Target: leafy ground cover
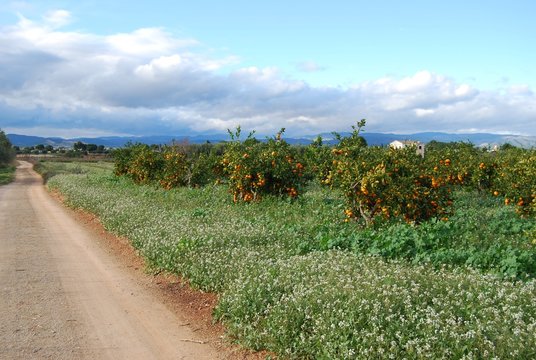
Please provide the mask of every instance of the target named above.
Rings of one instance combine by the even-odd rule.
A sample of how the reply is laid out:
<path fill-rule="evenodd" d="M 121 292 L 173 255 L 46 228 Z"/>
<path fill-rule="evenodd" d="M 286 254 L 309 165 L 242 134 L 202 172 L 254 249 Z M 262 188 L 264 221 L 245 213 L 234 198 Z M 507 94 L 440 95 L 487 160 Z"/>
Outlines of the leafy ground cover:
<path fill-rule="evenodd" d="M 345 200 L 343 194 L 313 185 L 294 201 L 266 196 L 261 203 L 233 203 L 225 186 L 207 186 L 199 189 L 179 188 L 167 191 L 155 186 L 138 186 L 128 179 L 114 176 L 108 166 L 88 168 L 73 163 L 56 172 L 66 172 L 49 179 L 50 188 L 63 193 L 69 205 L 95 213 L 109 231 L 129 238 L 155 271 L 168 271 L 188 278 L 192 285 L 202 290 L 219 292 L 221 299 L 214 316 L 226 324 L 231 338 L 251 348 L 271 350 L 285 358 L 353 359 L 360 358 L 534 358 L 536 354 L 536 288 L 534 264 L 536 257 L 536 220 L 519 218 L 512 207 L 503 206 L 500 199 L 474 192 L 457 192 L 454 212 L 449 221 L 430 220 L 416 227 L 403 222 L 390 222 L 363 229 L 344 221 Z M 43 163 L 46 169 L 61 165 Z"/>
<path fill-rule="evenodd" d="M 9 183 L 13 181 L 15 172 L 15 167 L 13 166 L 6 166 L 4 167 L 0 166 L 0 185 L 4 185 Z"/>

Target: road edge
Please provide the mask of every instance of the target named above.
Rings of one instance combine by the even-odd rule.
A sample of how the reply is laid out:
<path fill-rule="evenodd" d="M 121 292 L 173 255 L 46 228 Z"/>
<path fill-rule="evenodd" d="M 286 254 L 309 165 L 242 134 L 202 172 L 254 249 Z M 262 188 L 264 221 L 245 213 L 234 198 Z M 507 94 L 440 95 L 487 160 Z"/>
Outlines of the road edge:
<path fill-rule="evenodd" d="M 220 323 L 215 322 L 212 316 L 213 311 L 218 301 L 218 295 L 214 293 L 208 293 L 192 288 L 188 281 L 176 275 L 163 273 L 152 274 L 147 271 L 147 265 L 144 259 L 132 245 L 128 238 L 118 236 L 106 230 L 98 217 L 94 214 L 82 209 L 75 209 L 67 205 L 63 195 L 59 192 L 50 190 L 47 185 L 43 184 L 48 195 L 57 202 L 82 226 L 90 232 L 94 234 L 101 249 L 113 256 L 124 270 L 134 275 L 136 281 L 161 301 L 163 305 L 179 317 L 186 320 L 177 326 L 189 326 L 193 332 L 201 334 L 220 353 L 224 359 L 239 359 L 250 360 L 265 359 L 269 353 L 264 351 L 253 351 L 232 343 L 226 336 L 225 327 Z"/>

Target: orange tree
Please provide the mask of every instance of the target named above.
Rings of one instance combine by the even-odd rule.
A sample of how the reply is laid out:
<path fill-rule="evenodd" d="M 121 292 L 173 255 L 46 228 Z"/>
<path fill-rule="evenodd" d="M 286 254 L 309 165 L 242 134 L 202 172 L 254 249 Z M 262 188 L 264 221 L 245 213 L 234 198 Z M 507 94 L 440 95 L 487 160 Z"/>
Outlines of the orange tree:
<path fill-rule="evenodd" d="M 223 174 L 222 162 L 221 164 L 222 157 L 213 151 L 209 153 L 203 153 L 197 154 L 190 158 L 188 176 L 187 178 L 188 182 L 188 186 L 197 187 L 212 183 L 219 184 L 224 177 Z"/>
<path fill-rule="evenodd" d="M 221 157 L 218 153 L 218 147 L 208 144 L 196 145 L 198 144 L 175 144 L 163 147 L 164 166 L 160 183 L 164 188 L 169 189 L 180 186 L 199 187 L 215 181 L 219 182 L 221 178 Z"/>
<path fill-rule="evenodd" d="M 469 143 L 458 142 L 445 144 L 440 147 L 431 146 L 427 148 L 425 162 L 429 170 L 435 177 L 454 185 L 458 185 L 482 191 L 490 190 L 496 173 L 496 164 L 492 156 L 486 153 Z"/>
<path fill-rule="evenodd" d="M 241 131 L 239 126 L 235 133 L 229 132 L 232 141 L 227 144 L 222 161 L 224 172 L 228 178 L 229 188 L 235 203 L 240 201 L 249 202 L 259 200 L 265 195 L 287 196 L 291 198 L 297 197 L 305 184 L 304 169 L 303 163 L 297 159 L 297 150 L 281 138 L 284 128 L 273 138 L 269 139 L 265 142 L 261 142 L 254 138 L 251 132 L 245 141 L 240 140 Z"/>
<path fill-rule="evenodd" d="M 220 159 L 218 148 L 208 144 L 198 146 L 182 143 L 175 143 L 169 146 L 152 147 L 142 144 L 130 144 L 125 147 L 114 151 L 115 172 L 116 176 L 127 176 L 133 179 L 137 184 L 147 184 L 151 182 L 158 182 L 165 190 L 181 186 L 200 186 L 221 178 Z"/>
<path fill-rule="evenodd" d="M 341 189 L 345 195 L 347 204 L 346 215 L 348 220 L 362 218 L 368 226 L 378 218 L 401 218 L 408 222 L 418 223 L 434 217 L 447 220 L 448 209 L 451 204 L 451 184 L 436 177 L 428 171 L 425 163 L 421 157 L 416 154 L 416 149 L 411 147 L 400 149 L 373 147 L 368 147 L 358 134 L 365 124 L 364 119 L 354 127 L 351 135 L 345 138 L 341 138 L 339 144 L 332 150 L 335 156 L 334 167 L 328 179 L 329 183 L 333 186 Z"/>
<path fill-rule="evenodd" d="M 307 169 L 306 175 L 308 179 L 317 179 L 322 184 L 329 184 L 328 177 L 333 167 L 333 163 L 334 157 L 330 147 L 324 144 L 322 137 L 319 136 L 303 150 L 304 161 Z"/>
<path fill-rule="evenodd" d="M 140 145 L 134 149 L 132 159 L 128 173 L 135 182 L 139 184 L 147 184 L 151 182 L 159 180 L 161 178 L 161 174 L 164 164 L 164 160 L 162 154 L 156 151 L 148 145 Z"/>
<path fill-rule="evenodd" d="M 177 146 L 166 146 L 162 154 L 163 164 L 161 174 L 159 180 L 160 185 L 165 189 L 169 189 L 187 185 L 188 181 L 187 177 L 189 166 L 185 153 Z"/>
<path fill-rule="evenodd" d="M 495 182 L 494 195 L 499 196 L 504 196 L 506 205 L 516 205 L 518 213 L 524 216 L 536 215 L 536 150 L 526 150 L 514 148 L 499 151 L 497 155 L 499 164 L 498 167 L 498 175 Z"/>
<path fill-rule="evenodd" d="M 129 144 L 125 147 L 112 150 L 112 155 L 114 159 L 114 174 L 117 176 L 124 176 L 128 174 L 132 159 L 135 145 Z"/>
<path fill-rule="evenodd" d="M 490 193 L 496 196 L 504 197 L 505 205 L 516 205 L 518 213 L 524 216 L 536 213 L 536 152 L 532 150 L 525 150 L 511 146 L 505 147 L 498 151 L 489 152 L 477 148 L 470 144 L 462 143 L 452 143 L 443 145 L 440 149 L 433 148 L 428 150 L 426 154 L 426 161 L 429 171 L 434 175 L 434 180 Z"/>
<path fill-rule="evenodd" d="M 199 187 L 211 183 L 220 183 L 223 178 L 222 156 L 226 145 L 222 143 L 216 144 L 207 143 L 199 144 L 189 146 L 187 154 L 189 160 L 188 177 L 187 175 L 188 186 Z"/>
<path fill-rule="evenodd" d="M 143 144 L 130 144 L 123 149 L 119 149 L 114 152 L 115 166 L 114 173 L 119 176 L 126 175 L 133 179 L 133 181 L 139 184 L 146 184 L 160 179 L 164 163 L 163 157 L 161 153 L 156 151 L 150 146 Z"/>

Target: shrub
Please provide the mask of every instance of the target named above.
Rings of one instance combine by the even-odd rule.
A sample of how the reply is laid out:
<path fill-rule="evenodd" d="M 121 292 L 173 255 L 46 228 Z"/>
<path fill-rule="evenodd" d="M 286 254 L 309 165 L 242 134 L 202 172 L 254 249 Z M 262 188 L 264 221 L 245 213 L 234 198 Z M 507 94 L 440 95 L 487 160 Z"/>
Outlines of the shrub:
<path fill-rule="evenodd" d="M 341 138 L 340 142 L 333 150 L 335 157 L 334 168 L 327 180 L 344 192 L 347 202 L 346 214 L 349 219 L 363 219 L 367 225 L 372 224 L 377 217 L 387 219 L 395 217 L 403 218 L 407 222 L 419 223 L 434 217 L 446 219 L 451 201 L 450 195 L 451 189 L 447 180 L 428 171 L 425 163 L 412 147 L 400 149 L 373 147 L 367 147 L 358 134 L 365 124 L 364 119 L 353 127 L 353 132 L 349 137 Z M 443 165 L 449 166 L 448 162 Z"/>
<path fill-rule="evenodd" d="M 333 168 L 333 163 L 334 157 L 330 147 L 324 144 L 323 139 L 319 136 L 309 145 L 303 150 L 307 170 L 306 175 L 308 179 L 316 179 L 320 184 L 329 185 L 328 177 Z"/>
<path fill-rule="evenodd" d="M 0 128 L 0 167 L 9 165 L 14 159 L 15 157 L 15 152 L 13 148 L 11 143 L 3 131 Z"/>
<path fill-rule="evenodd" d="M 163 188 L 168 190 L 177 187 L 186 185 L 190 182 L 188 181 L 189 165 L 185 153 L 180 151 L 177 147 L 171 146 L 170 147 L 166 147 L 162 155 L 163 157 L 163 166 L 159 181 L 160 184 Z"/>
<path fill-rule="evenodd" d="M 433 148 L 426 152 L 426 161 L 429 171 L 432 171 L 450 184 L 454 185 L 458 185 L 480 191 L 488 191 L 492 187 L 496 174 L 497 165 L 495 159 L 492 154 L 486 153 L 479 149 L 468 143 L 459 142 L 447 144 L 440 148 Z"/>
<path fill-rule="evenodd" d="M 500 152 L 498 161 L 500 162 L 497 178 L 495 184 L 494 195 L 499 196 L 504 196 L 506 205 L 516 205 L 519 214 L 523 216 L 536 216 L 536 150 L 508 149 Z"/>
<path fill-rule="evenodd" d="M 116 176 L 127 176 L 133 179 L 137 184 L 147 184 L 155 181 L 167 190 L 182 186 L 189 186 L 193 187 L 205 185 L 221 177 L 220 158 L 213 146 L 207 144 L 197 146 L 186 144 L 174 144 L 169 146 L 151 147 L 144 144 L 129 144 L 124 148 L 118 149 L 113 152 L 115 165 L 114 172 Z"/>
<path fill-rule="evenodd" d="M 241 130 L 239 126 L 234 134 L 229 131 L 232 141 L 227 145 L 222 162 L 224 168 L 224 172 L 228 177 L 230 191 L 233 195 L 234 202 L 242 201 L 247 202 L 259 200 L 265 195 L 273 195 L 294 198 L 299 195 L 306 182 L 303 163 L 297 159 L 297 150 L 282 139 L 283 129 L 274 137 L 263 143 L 254 138 L 252 132 L 243 143 L 240 139 Z"/>
<path fill-rule="evenodd" d="M 133 153 L 133 144 L 128 144 L 127 146 L 122 148 L 116 149 L 112 151 L 112 155 L 114 159 L 114 174 L 117 176 L 123 176 L 128 175 L 131 164 Z"/>
<path fill-rule="evenodd" d="M 113 154 L 115 164 L 114 169 L 114 173 L 118 176 L 126 175 L 138 184 L 147 184 L 151 182 L 160 180 L 165 162 L 162 153 L 154 149 L 147 145 L 138 143 L 134 145 L 130 144 L 126 147 L 121 149 L 115 150 Z"/>

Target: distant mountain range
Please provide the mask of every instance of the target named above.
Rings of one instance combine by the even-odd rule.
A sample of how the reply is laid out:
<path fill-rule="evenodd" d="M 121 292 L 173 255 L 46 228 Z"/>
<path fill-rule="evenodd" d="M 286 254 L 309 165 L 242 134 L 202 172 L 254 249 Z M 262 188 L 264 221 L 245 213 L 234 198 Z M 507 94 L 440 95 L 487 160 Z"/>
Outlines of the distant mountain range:
<path fill-rule="evenodd" d="M 129 142 L 151 144 L 169 144 L 174 141 L 178 142 L 201 143 L 210 142 L 215 143 L 229 140 L 229 135 L 223 134 L 184 136 L 158 136 L 124 137 L 120 136 L 87 138 L 74 138 L 68 139 L 57 137 L 44 137 L 9 134 L 7 136 L 13 145 L 21 147 L 34 146 L 39 144 L 50 145 L 57 147 L 70 147 L 78 141 L 114 148 L 124 146 Z M 395 140 L 413 140 L 427 143 L 433 140 L 443 142 L 469 142 L 478 146 L 491 147 L 508 143 L 515 146 L 527 148 L 536 147 L 536 136 L 503 135 L 486 133 L 458 134 L 453 134 L 437 132 L 429 132 L 410 134 L 371 133 L 363 132 L 363 136 L 369 145 L 386 145 Z M 284 139 L 292 144 L 308 144 L 319 135 Z M 330 133 L 320 134 L 325 143 L 335 143 L 337 139 Z M 341 133 L 343 137 L 349 133 Z"/>

